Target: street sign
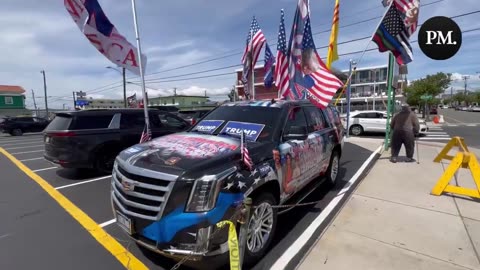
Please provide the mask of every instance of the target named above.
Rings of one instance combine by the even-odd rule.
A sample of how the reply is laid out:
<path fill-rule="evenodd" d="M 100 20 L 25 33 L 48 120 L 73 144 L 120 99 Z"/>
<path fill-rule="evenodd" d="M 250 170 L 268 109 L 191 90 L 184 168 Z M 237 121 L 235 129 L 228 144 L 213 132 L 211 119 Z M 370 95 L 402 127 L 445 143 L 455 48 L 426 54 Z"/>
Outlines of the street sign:
<path fill-rule="evenodd" d="M 433 99 L 433 96 L 431 95 L 422 95 L 420 98 L 420 99 L 425 100 L 429 100 Z"/>

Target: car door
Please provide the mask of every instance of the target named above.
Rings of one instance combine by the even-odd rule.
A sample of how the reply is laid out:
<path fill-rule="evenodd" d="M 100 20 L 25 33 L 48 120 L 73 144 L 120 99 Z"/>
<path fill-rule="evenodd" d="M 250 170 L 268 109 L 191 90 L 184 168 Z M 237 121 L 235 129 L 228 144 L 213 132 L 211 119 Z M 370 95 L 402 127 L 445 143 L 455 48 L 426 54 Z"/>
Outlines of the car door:
<path fill-rule="evenodd" d="M 140 142 L 141 135 L 145 126 L 145 118 L 143 112 L 126 112 L 121 114 L 120 121 L 120 133 L 122 134 L 121 139 L 124 147 L 128 147 L 136 144 Z"/>
<path fill-rule="evenodd" d="M 34 117 L 33 120 L 34 120 L 34 124 L 33 126 L 34 130 L 32 131 L 37 132 L 41 132 L 45 129 L 48 124 L 49 123 L 45 120 L 40 118 Z"/>
<path fill-rule="evenodd" d="M 378 121 L 379 125 L 378 130 L 382 132 L 386 132 L 387 116 L 387 114 L 385 113 L 377 113 Z"/>
<path fill-rule="evenodd" d="M 36 130 L 34 119 L 31 117 L 20 117 L 18 121 L 19 124 L 23 132 L 35 132 Z"/>
<path fill-rule="evenodd" d="M 352 117 L 352 120 L 350 124 L 349 125 L 351 126 L 355 124 L 361 125 L 364 131 L 371 131 L 371 124 L 368 118 L 366 113 L 359 113 Z"/>
<path fill-rule="evenodd" d="M 315 170 L 307 171 L 308 176 L 315 177 L 323 173 L 327 170 L 331 154 L 336 141 L 339 141 L 338 135 L 333 124 L 328 121 L 326 113 L 322 110 L 314 106 L 306 106 L 304 110 L 306 114 L 309 135 L 308 139 L 309 145 L 308 153 L 306 153 L 305 163 L 310 163 L 310 166 L 316 169 Z"/>

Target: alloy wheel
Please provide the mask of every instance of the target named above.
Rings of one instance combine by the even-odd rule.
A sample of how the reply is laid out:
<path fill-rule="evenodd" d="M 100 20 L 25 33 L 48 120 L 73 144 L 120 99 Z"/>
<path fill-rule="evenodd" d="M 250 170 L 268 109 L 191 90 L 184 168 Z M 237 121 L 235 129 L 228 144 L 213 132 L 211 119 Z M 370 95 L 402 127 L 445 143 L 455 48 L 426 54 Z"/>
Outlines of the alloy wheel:
<path fill-rule="evenodd" d="M 265 245 L 268 241 L 271 235 L 274 220 L 273 217 L 273 210 L 272 205 L 266 202 L 263 202 L 255 208 L 255 210 L 250 220 L 248 228 L 247 245 L 250 252 L 255 253 L 261 250 Z"/>

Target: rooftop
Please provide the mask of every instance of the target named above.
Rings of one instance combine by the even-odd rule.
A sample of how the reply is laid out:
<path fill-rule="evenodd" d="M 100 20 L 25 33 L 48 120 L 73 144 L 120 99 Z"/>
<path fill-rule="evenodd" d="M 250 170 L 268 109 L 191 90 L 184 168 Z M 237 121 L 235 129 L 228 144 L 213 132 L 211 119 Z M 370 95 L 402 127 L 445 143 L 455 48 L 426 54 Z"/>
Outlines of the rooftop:
<path fill-rule="evenodd" d="M 202 98 L 209 98 L 208 96 L 194 95 L 172 95 L 170 96 L 162 96 L 154 97 L 150 97 L 149 100 L 153 99 L 162 98 L 170 98 L 185 97 Z"/>
<path fill-rule="evenodd" d="M 10 93 L 21 94 L 25 93 L 25 91 L 21 86 L 5 85 L 0 85 L 0 93 Z"/>

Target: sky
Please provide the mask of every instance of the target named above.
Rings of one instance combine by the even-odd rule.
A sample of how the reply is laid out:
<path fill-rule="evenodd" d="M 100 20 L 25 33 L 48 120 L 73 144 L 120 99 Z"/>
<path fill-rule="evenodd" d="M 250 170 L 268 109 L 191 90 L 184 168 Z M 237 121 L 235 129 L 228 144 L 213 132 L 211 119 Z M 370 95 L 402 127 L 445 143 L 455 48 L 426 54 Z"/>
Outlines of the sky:
<path fill-rule="evenodd" d="M 237 79 L 233 71 L 238 68 L 252 17 L 255 15 L 270 45 L 276 43 L 280 12 L 284 8 L 287 36 L 290 30 L 297 0 L 195 0 L 156 1 L 150 0 L 136 0 L 142 51 L 147 56 L 146 83 L 149 96 L 170 95 L 176 87 L 177 94 L 202 95 L 206 92 L 214 100 L 224 100 Z M 0 43 L 0 84 L 19 85 L 28 91 L 26 102 L 28 107 L 32 109 L 31 89 L 35 92 L 37 104 L 42 109 L 44 93 L 41 70 L 45 70 L 50 108 L 73 107 L 72 91 L 85 91 L 90 98 L 123 98 L 120 72 L 105 67 L 116 66 L 98 52 L 80 31 L 66 10 L 61 0 L 3 0 L 0 12 L 0 35 L 3 39 Z M 414 60 L 408 67 L 408 79 L 413 80 L 438 72 L 452 73 L 456 79 L 452 84 L 454 91 L 463 89 L 462 75 L 470 75 L 467 88 L 480 90 L 480 58 L 477 53 L 480 46 L 480 30 L 463 33 L 462 47 L 456 55 L 448 60 L 438 61 L 430 59 L 423 54 L 416 43 L 412 43 Z M 372 19 L 383 14 L 384 10 L 380 0 L 340 0 L 340 18 L 339 43 L 372 35 L 380 19 Z M 356 59 L 359 67 L 382 65 L 387 63 L 387 54 L 376 51 L 366 52 L 360 60 L 361 53 L 350 53 L 376 47 L 368 38 L 339 45 L 340 59 L 332 65 L 339 70 L 348 69 L 349 59 Z M 419 19 L 420 24 L 432 16 L 445 16 L 449 17 L 480 10 L 480 3 L 476 0 L 422 0 Z M 132 44 L 136 44 L 131 4 L 130 0 L 98 0 L 104 11 L 119 32 L 127 38 Z M 317 48 L 328 45 L 334 0 L 312 0 L 310 4 L 312 28 Z M 480 28 L 480 13 L 454 19 L 463 31 Z M 138 76 L 127 72 L 127 93 L 141 95 Z M 319 54 L 326 57 L 327 49 L 319 49 Z M 410 39 L 414 42 L 417 38 L 416 32 Z M 270 47 L 276 54 L 276 45 Z M 261 64 L 262 54 L 257 64 Z"/>

